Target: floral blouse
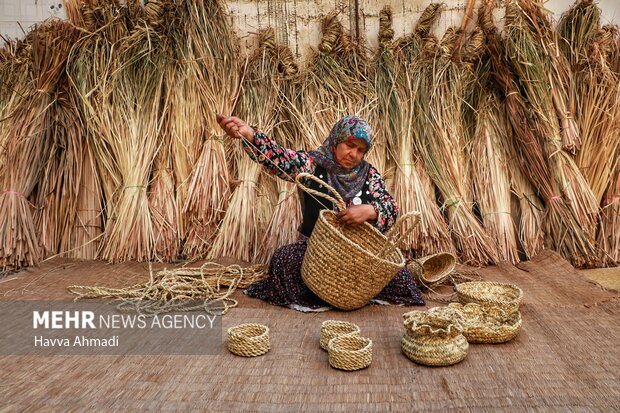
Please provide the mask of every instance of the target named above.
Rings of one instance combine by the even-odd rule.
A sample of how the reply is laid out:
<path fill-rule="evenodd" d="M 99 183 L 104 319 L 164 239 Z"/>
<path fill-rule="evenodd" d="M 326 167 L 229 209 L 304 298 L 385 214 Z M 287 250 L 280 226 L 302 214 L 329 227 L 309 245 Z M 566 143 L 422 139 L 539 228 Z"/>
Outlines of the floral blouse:
<path fill-rule="evenodd" d="M 253 145 L 242 138 L 243 145 L 245 150 L 253 160 L 261 164 L 272 174 L 287 181 L 293 182 L 297 174 L 302 172 L 314 174 L 316 167 L 314 159 L 305 151 L 297 151 L 285 148 L 273 141 L 260 130 L 255 130 Z M 369 190 L 371 199 L 370 203 L 374 208 L 377 214 L 377 218 L 373 225 L 383 233 L 394 224 L 398 214 L 398 207 L 394 199 L 387 190 L 383 178 L 375 168 L 371 166 L 368 173 Z M 347 207 L 351 206 L 351 200 L 346 200 Z"/>

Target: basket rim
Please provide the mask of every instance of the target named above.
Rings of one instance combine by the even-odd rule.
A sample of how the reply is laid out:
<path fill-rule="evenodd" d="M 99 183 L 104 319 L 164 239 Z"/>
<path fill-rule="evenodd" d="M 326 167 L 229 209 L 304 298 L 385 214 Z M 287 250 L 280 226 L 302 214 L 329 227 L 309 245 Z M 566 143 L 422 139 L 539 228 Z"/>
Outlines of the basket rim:
<path fill-rule="evenodd" d="M 265 325 L 257 323 L 244 323 L 228 328 L 227 332 L 229 336 L 231 336 L 248 339 L 257 339 L 269 334 L 269 328 Z M 258 334 L 252 335 L 245 334 L 245 329 L 249 328 L 253 328 L 258 327 L 263 331 Z"/>
<path fill-rule="evenodd" d="M 330 339 L 328 343 L 328 347 L 329 351 L 334 351 L 352 353 L 359 353 L 368 351 L 368 349 L 372 347 L 372 339 L 358 335 L 348 334 L 337 336 Z M 355 350 L 345 349 L 341 349 L 334 347 L 339 339 L 350 339 L 352 338 L 356 340 L 361 340 L 367 343 L 362 348 Z"/>
<path fill-rule="evenodd" d="M 457 293 L 472 299 L 485 301 L 486 302 L 501 304 L 503 305 L 508 304 L 520 303 L 524 295 L 522 289 L 514 284 L 490 281 L 471 281 L 467 282 L 455 284 L 454 289 Z M 517 291 L 517 297 L 508 300 L 499 298 L 486 297 L 482 298 L 476 295 L 472 295 L 468 290 L 475 285 L 490 286 L 492 285 L 502 287 L 508 290 Z"/>
<path fill-rule="evenodd" d="M 428 310 L 414 310 L 403 314 L 405 330 L 415 332 L 426 330 L 431 334 L 435 335 L 450 336 L 456 333 L 455 335 L 459 335 L 463 333 L 463 328 L 458 322 L 440 314 L 434 313 Z M 446 327 L 435 328 L 427 322 L 415 320 L 417 315 L 425 317 L 435 318 L 448 323 Z"/>
<path fill-rule="evenodd" d="M 378 256 L 363 248 L 357 243 L 353 242 L 340 231 L 330 224 L 324 216 L 327 214 L 336 215 L 336 212 L 324 209 L 320 211 L 318 219 L 322 221 L 326 225 L 335 233 L 340 240 L 351 246 L 358 251 L 362 252 L 371 257 L 384 263 L 392 264 L 402 266 L 406 265 L 405 259 L 399 248 L 393 244 L 391 242 L 387 237 L 376 228 L 367 222 L 361 223 L 364 227 L 369 229 L 382 238 L 387 243 L 391 243 L 399 258 L 399 262 L 390 261 Z M 311 236 L 309 240 L 313 240 Z"/>
<path fill-rule="evenodd" d="M 475 303 L 468 303 L 464 305 L 460 303 L 450 303 L 448 307 L 453 308 L 460 312 L 467 329 L 483 329 L 495 331 L 518 328 L 522 323 L 522 317 L 519 311 L 509 314 L 501 308 L 496 306 L 490 307 L 485 306 Z M 472 322 L 470 317 L 468 317 L 466 312 L 462 310 L 475 309 L 475 311 L 482 313 L 488 313 L 489 309 L 497 310 L 501 314 L 503 321 L 495 323 L 481 323 Z"/>

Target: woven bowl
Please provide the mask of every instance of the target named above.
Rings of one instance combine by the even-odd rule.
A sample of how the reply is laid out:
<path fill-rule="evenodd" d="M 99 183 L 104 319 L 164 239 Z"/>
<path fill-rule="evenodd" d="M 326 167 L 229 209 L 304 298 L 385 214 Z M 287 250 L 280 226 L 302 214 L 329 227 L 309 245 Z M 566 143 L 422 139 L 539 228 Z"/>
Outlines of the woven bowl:
<path fill-rule="evenodd" d="M 521 289 L 515 285 L 503 283 L 483 281 L 475 281 L 458 284 L 454 287 L 457 293 L 459 301 L 463 304 L 472 303 L 476 303 L 486 307 L 497 307 L 503 310 L 508 318 L 518 312 L 523 293 Z"/>
<path fill-rule="evenodd" d="M 234 326 L 228 329 L 228 348 L 230 352 L 239 356 L 250 357 L 260 356 L 268 352 L 270 348 L 269 334 L 269 330 L 267 326 L 261 324 L 249 323 Z"/>
<path fill-rule="evenodd" d="M 328 345 L 329 363 L 333 368 L 350 371 L 359 370 L 368 367 L 372 361 L 372 340 L 362 337 L 358 335 L 350 334 L 335 337 L 329 341 Z"/>
<path fill-rule="evenodd" d="M 501 343 L 509 341 L 516 337 L 522 324 L 521 316 L 519 312 L 514 313 L 508 318 L 503 310 L 497 307 L 485 307 L 475 303 L 469 303 L 464 306 L 458 303 L 451 303 L 448 307 L 459 312 L 461 316 L 461 320 L 463 327 L 463 334 L 470 343 Z"/>
<path fill-rule="evenodd" d="M 401 348 L 404 355 L 416 363 L 431 366 L 446 366 L 458 363 L 466 357 L 469 345 L 461 330 L 459 323 L 430 312 L 424 311 L 413 311 L 405 314 L 405 332 L 401 341 Z"/>
<path fill-rule="evenodd" d="M 358 325 L 344 321 L 328 320 L 323 322 L 321 326 L 320 337 L 320 347 L 324 350 L 328 350 L 329 341 L 335 337 L 350 334 L 359 335 L 360 329 Z"/>
<path fill-rule="evenodd" d="M 407 266 L 418 283 L 424 286 L 436 284 L 442 281 L 452 273 L 456 265 L 456 260 L 455 256 L 449 253 L 438 253 L 410 261 Z"/>

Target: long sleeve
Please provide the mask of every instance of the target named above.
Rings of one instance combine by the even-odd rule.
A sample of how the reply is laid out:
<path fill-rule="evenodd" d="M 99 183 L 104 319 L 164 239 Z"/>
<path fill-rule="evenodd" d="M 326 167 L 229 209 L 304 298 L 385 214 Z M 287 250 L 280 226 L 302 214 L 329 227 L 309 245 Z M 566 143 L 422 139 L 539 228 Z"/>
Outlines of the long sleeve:
<path fill-rule="evenodd" d="M 381 232 L 387 231 L 395 222 L 398 215 L 398 207 L 395 200 L 387 190 L 384 180 L 377 170 L 372 166 L 369 171 L 369 190 L 371 199 L 370 203 L 374 208 L 377 213 L 377 217 L 375 225 Z"/>
<path fill-rule="evenodd" d="M 309 173 L 313 173 L 316 167 L 314 160 L 304 151 L 297 151 L 285 148 L 269 138 L 266 134 L 259 130 L 255 130 L 254 141 L 250 143 L 244 139 L 242 141 L 245 150 L 252 159 L 265 167 L 270 173 L 275 175 L 282 179 L 289 181 L 293 181 L 297 174 L 304 172 Z"/>

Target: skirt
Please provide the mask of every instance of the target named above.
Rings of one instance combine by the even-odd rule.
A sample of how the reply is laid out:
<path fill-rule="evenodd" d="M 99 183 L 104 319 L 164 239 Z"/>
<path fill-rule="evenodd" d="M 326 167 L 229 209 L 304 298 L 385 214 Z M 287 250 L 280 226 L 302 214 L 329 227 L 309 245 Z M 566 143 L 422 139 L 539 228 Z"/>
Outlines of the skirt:
<path fill-rule="evenodd" d="M 251 297 L 260 299 L 274 305 L 285 306 L 304 312 L 314 312 L 328 310 L 332 307 L 313 293 L 304 283 L 301 274 L 301 267 L 308 243 L 308 238 L 304 237 L 294 243 L 286 245 L 278 249 L 271 258 L 266 278 L 252 285 L 245 290 L 245 294 Z M 390 282 L 371 302 L 379 304 L 391 304 L 411 306 L 425 305 L 422 294 L 411 273 L 407 268 L 402 268 Z"/>

